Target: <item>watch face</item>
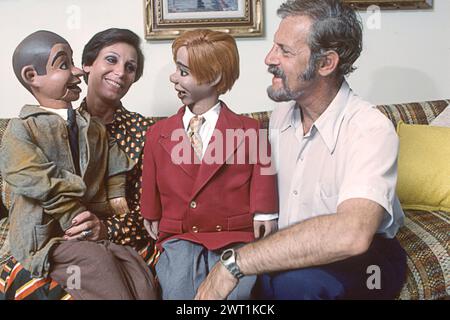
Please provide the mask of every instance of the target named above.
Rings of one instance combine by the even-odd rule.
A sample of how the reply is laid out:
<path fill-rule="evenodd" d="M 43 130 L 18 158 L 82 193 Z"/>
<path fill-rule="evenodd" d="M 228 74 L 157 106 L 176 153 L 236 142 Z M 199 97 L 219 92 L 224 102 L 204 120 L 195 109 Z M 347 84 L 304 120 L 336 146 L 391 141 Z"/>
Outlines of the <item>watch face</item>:
<path fill-rule="evenodd" d="M 229 259 L 232 255 L 232 251 L 225 251 L 222 256 L 224 260 L 225 260 Z"/>

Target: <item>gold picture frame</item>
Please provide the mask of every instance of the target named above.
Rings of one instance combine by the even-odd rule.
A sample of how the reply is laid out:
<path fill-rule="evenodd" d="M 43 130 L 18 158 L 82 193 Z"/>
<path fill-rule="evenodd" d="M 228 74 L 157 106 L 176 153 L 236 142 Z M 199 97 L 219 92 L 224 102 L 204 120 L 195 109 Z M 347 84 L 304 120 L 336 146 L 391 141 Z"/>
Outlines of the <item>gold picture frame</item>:
<path fill-rule="evenodd" d="M 199 28 L 206 28 L 226 32 L 236 37 L 255 37 L 263 35 L 263 0 L 144 0 L 145 18 L 145 38 L 148 40 L 154 40 L 173 39 L 188 30 Z"/>
<path fill-rule="evenodd" d="M 432 8 L 433 4 L 433 0 L 394 0 L 396 1 L 386 0 L 344 0 L 344 2 L 348 3 L 356 9 L 362 10 L 367 8 L 372 5 L 376 5 L 383 9 L 427 9 Z"/>

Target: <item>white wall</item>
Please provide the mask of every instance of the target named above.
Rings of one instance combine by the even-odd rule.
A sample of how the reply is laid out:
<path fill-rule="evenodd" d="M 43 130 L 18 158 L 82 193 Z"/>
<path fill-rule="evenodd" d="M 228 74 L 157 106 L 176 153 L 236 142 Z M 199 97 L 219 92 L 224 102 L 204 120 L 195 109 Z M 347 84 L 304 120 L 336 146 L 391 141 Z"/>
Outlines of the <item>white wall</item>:
<path fill-rule="evenodd" d="M 435 0 L 434 10 L 420 11 L 399 11 L 383 12 L 381 19 L 381 30 L 365 30 L 363 55 L 357 62 L 358 69 L 349 79 L 352 86 L 360 95 L 375 103 L 389 103 L 450 98 L 450 0 Z M 22 105 L 26 103 L 33 103 L 34 99 L 19 83 L 14 76 L 11 65 L 11 56 L 16 46 L 25 36 L 39 29 L 51 30 L 65 37 L 73 46 L 75 63 L 79 65 L 84 44 L 95 33 L 110 27 L 128 28 L 144 37 L 143 0 L 38 0 L 0 0 L 0 28 L 2 43 L 0 50 L 0 117 L 11 117 L 17 115 Z M 223 98 L 236 112 L 249 112 L 273 109 L 274 104 L 266 95 L 266 87 L 270 84 L 271 76 L 267 73 L 264 58 L 271 46 L 273 35 L 280 19 L 274 13 L 283 0 L 265 0 L 265 37 L 252 39 L 237 39 L 241 57 L 241 76 L 231 93 L 226 94 Z M 180 104 L 168 79 L 170 74 L 174 69 L 171 56 L 170 41 L 144 42 L 143 47 L 146 58 L 144 77 L 134 85 L 124 99 L 124 106 L 147 115 L 168 115 L 176 112 Z M 73 21 L 73 5 L 80 9 L 80 24 L 78 29 L 69 28 Z M 360 14 L 365 22 L 370 15 L 364 12 Z"/>

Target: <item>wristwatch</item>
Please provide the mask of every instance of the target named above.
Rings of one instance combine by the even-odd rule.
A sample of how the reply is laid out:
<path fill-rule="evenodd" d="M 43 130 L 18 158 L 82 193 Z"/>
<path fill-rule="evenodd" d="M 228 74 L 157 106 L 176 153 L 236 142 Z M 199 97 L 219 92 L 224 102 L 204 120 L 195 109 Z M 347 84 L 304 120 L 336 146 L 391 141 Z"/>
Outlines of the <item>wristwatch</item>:
<path fill-rule="evenodd" d="M 240 279 L 245 276 L 244 275 L 241 271 L 236 262 L 236 252 L 232 249 L 228 249 L 224 251 L 223 251 L 220 257 L 220 261 L 224 266 L 235 278 Z"/>

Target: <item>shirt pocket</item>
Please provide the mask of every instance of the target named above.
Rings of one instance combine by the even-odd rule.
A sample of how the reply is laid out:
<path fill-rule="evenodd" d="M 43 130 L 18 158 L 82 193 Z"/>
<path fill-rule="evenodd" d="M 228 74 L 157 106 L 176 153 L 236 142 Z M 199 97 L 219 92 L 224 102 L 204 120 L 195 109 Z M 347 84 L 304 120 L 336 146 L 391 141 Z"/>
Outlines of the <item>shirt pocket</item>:
<path fill-rule="evenodd" d="M 315 216 L 327 214 L 333 214 L 337 212 L 337 204 L 339 195 L 337 191 L 331 185 L 321 184 L 320 183 L 316 185 L 314 194 L 313 205 L 313 215 Z"/>

